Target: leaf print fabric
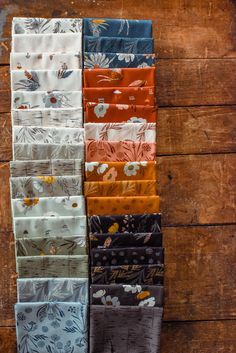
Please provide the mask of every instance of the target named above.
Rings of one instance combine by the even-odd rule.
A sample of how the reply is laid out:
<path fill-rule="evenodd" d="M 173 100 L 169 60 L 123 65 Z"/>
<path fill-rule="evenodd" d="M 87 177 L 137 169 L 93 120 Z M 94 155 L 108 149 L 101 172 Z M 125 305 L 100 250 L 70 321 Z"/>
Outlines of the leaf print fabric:
<path fill-rule="evenodd" d="M 107 306 L 110 305 L 114 307 L 125 306 L 155 307 L 159 307 L 163 306 L 163 299 L 164 291 L 163 286 L 134 285 L 124 285 L 120 284 L 108 285 L 99 284 L 95 285 L 90 285 L 90 301 L 92 305 L 103 305 Z M 118 300 L 114 300 L 115 297 Z"/>
<path fill-rule="evenodd" d="M 94 162 L 85 162 L 85 177 L 87 181 L 101 181 L 106 182 L 138 180 L 157 180 L 156 173 L 157 175 L 156 168 L 156 161 L 141 161 L 139 162 L 108 162 L 104 163 Z"/>
<path fill-rule="evenodd" d="M 85 115 L 86 123 L 112 123 L 116 122 L 125 123 L 156 123 L 157 118 L 157 114 L 156 107 L 141 105 L 123 104 L 119 104 L 97 103 L 90 102 L 86 104 L 85 111 Z"/>
<path fill-rule="evenodd" d="M 74 52 L 66 53 L 43 53 L 45 52 L 39 53 L 26 53 L 28 52 L 23 53 L 19 52 L 20 53 L 10 53 L 10 65 L 12 70 L 57 70 L 66 69 L 73 70 L 82 68 L 82 57 L 81 53 Z M 145 60 L 145 56 L 142 60 Z M 152 59 L 148 59 L 149 61 Z"/>
<path fill-rule="evenodd" d="M 145 142 L 149 142 L 156 143 L 156 123 L 130 123 L 85 123 L 85 139 L 88 140 L 116 141 L 124 141 Z"/>
<path fill-rule="evenodd" d="M 76 302 L 65 303 L 65 302 L 41 302 L 37 303 L 18 303 L 15 305 L 15 309 L 18 350 L 19 353 L 46 353 L 44 352 L 57 353 L 61 352 L 70 353 L 88 353 L 88 338 L 87 315 L 87 306 Z"/>
<path fill-rule="evenodd" d="M 51 209 L 50 215 L 46 217 L 45 216 L 35 217 L 17 217 L 13 219 L 14 231 L 15 238 L 21 238 L 50 237 L 71 236 L 86 235 L 87 225 L 86 216 L 56 216 L 56 212 Z"/>
<path fill-rule="evenodd" d="M 131 233 L 153 233 L 161 231 L 161 213 L 155 213 L 151 214 L 134 214 L 126 215 L 128 214 L 118 215 L 109 215 L 103 216 L 95 215 L 88 217 L 89 233 L 97 233 L 101 234 L 105 233 L 109 233 L 114 235 L 116 233 L 122 233 L 126 232 Z"/>
<path fill-rule="evenodd" d="M 68 256 L 60 255 L 55 255 L 53 256 L 29 256 L 17 257 L 16 261 L 17 263 L 17 270 L 21 278 L 34 278 L 60 277 L 77 278 L 75 277 L 84 278 L 88 278 L 88 255 L 72 255 L 74 256 L 66 255 Z"/>
<path fill-rule="evenodd" d="M 84 182 L 84 193 L 86 197 L 93 197 L 97 196 L 101 197 L 110 196 L 145 196 L 149 195 L 152 196 L 157 194 L 157 190 L 156 181 L 142 180 L 138 181 L 121 181 L 111 182 L 107 181 L 103 182 Z"/>
<path fill-rule="evenodd" d="M 31 126 L 53 127 L 82 128 L 83 116 L 83 112 L 81 107 L 74 109 L 75 108 L 60 109 L 58 110 L 51 108 L 40 110 L 28 109 L 24 109 L 12 110 L 12 119 L 14 125 Z"/>
<path fill-rule="evenodd" d="M 63 68 L 57 70 L 12 70 L 11 73 L 12 86 L 12 90 L 19 91 L 75 91 L 80 91 L 82 88 L 82 74 L 81 69 L 74 70 Z"/>
<path fill-rule="evenodd" d="M 12 177 L 17 177 L 45 175 L 45 176 L 52 175 L 56 176 L 65 175 L 77 175 L 82 176 L 82 163 L 80 159 L 66 159 L 62 160 L 58 159 L 52 159 L 48 160 L 41 160 L 19 161 L 10 161 L 10 173 Z"/>
<path fill-rule="evenodd" d="M 153 38 L 142 38 L 112 37 L 108 37 L 102 36 L 104 37 L 90 36 L 84 35 L 83 39 L 84 41 L 84 52 L 92 52 L 115 53 L 122 53 L 145 54 L 153 54 Z"/>
<path fill-rule="evenodd" d="M 117 104 L 128 104 L 150 106 L 156 106 L 156 100 L 155 87 L 118 87 L 120 88 L 112 87 L 105 87 L 101 90 L 100 88 L 83 88 L 83 92 L 84 106 L 90 102 L 100 103 Z"/>
<path fill-rule="evenodd" d="M 75 278 L 75 279 L 58 278 L 42 279 L 17 279 L 17 284 L 18 302 L 48 302 L 76 302 L 82 304 L 88 304 L 88 280 L 86 279 Z"/>
<path fill-rule="evenodd" d="M 110 19 L 104 18 L 106 19 L 96 18 L 84 18 L 83 21 L 83 33 L 86 35 L 114 37 L 120 37 L 124 36 L 131 37 L 135 37 L 152 38 L 152 21 L 148 20 L 138 20 L 116 19 Z"/>
<path fill-rule="evenodd" d="M 85 69 L 83 73 L 84 79 L 84 87 L 135 87 L 154 86 L 156 79 L 156 67 L 150 67 L 148 68 L 135 68 L 113 69 L 103 69 L 105 68 L 100 69 L 96 68 L 97 69 Z"/>
<path fill-rule="evenodd" d="M 119 162 L 150 161 L 154 161 L 156 157 L 156 143 L 139 142 L 127 141 L 100 141 L 90 140 L 86 142 L 86 158 L 87 162 L 115 162 L 115 161 Z"/>
<path fill-rule="evenodd" d="M 100 52 L 96 53 L 86 52 L 84 54 L 84 68 L 92 69 L 93 68 L 124 68 L 151 67 L 155 65 L 155 54 L 144 54 L 122 53 L 104 53 Z"/>
<path fill-rule="evenodd" d="M 163 312 L 163 308 L 157 308 L 130 306 L 121 306 L 117 307 L 111 306 L 92 305 L 90 309 L 90 353 L 109 353 L 113 352 L 132 353 L 159 353 L 160 342 L 161 324 Z M 117 332 L 117 328 L 119 328 L 119 335 Z"/>

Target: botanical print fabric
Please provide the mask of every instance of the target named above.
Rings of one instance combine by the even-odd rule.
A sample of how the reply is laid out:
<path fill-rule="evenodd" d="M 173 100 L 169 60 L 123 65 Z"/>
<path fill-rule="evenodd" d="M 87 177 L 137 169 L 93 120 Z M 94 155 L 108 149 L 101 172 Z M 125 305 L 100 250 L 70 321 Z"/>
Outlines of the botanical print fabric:
<path fill-rule="evenodd" d="M 162 308 L 152 307 L 126 306 L 122 306 L 116 307 L 112 306 L 92 305 L 90 309 L 90 353 L 109 353 L 113 352 L 132 353 L 155 353 L 159 352 L 160 340 L 161 325 L 163 310 Z M 119 328 L 119 335 L 117 332 L 117 328 Z"/>
<path fill-rule="evenodd" d="M 121 162 L 150 161 L 154 161 L 156 154 L 156 143 L 150 142 L 151 143 L 136 141 L 138 142 L 130 141 L 106 141 L 98 140 L 100 141 L 92 140 L 86 140 L 86 158 L 87 162 L 110 162 L 114 161 Z"/>
<path fill-rule="evenodd" d="M 124 122 L 131 123 L 155 123 L 157 119 L 157 114 L 156 107 L 149 106 L 143 105 L 139 105 L 127 104 L 117 104 L 99 103 L 87 102 L 85 109 L 85 115 L 86 123 L 112 123 L 117 122 L 126 123 Z"/>
<path fill-rule="evenodd" d="M 135 37 L 152 38 L 152 21 L 148 20 L 137 20 L 117 19 L 85 18 L 83 21 L 83 33 L 86 35 L 101 36 L 114 37 L 112 36 L 119 37 L 125 36 L 128 37 Z"/>
<path fill-rule="evenodd" d="M 87 315 L 87 305 L 75 302 L 40 302 L 36 303 L 16 303 L 15 308 L 17 339 L 18 353 L 44 353 L 46 352 L 55 353 L 63 352 L 68 353 L 88 353 L 88 338 Z"/>
<path fill-rule="evenodd" d="M 148 68 L 141 68 L 107 69 L 101 68 L 103 69 L 84 69 L 84 87 L 134 87 L 153 86 L 155 85 L 156 71 L 156 67 L 150 67 Z"/>
<path fill-rule="evenodd" d="M 108 285 L 100 284 L 94 285 L 94 284 L 90 286 L 90 301 L 92 305 L 100 305 L 117 307 L 122 306 L 126 306 L 153 307 L 161 307 L 163 304 L 163 286 L 135 285 L 126 285 L 118 284 Z"/>
<path fill-rule="evenodd" d="M 100 182 L 84 182 L 84 193 L 86 197 L 92 196 L 93 197 L 97 196 L 101 197 L 106 196 L 135 196 L 140 195 L 138 196 L 156 195 L 156 191 L 157 187 L 156 185 L 156 181 L 152 180 L 143 180 L 139 181 L 118 181 L 114 182 L 110 181 Z"/>
<path fill-rule="evenodd" d="M 31 279 L 17 279 L 17 284 L 18 302 L 23 302 L 78 302 L 82 304 L 88 304 L 88 279 L 74 278 L 69 279 L 63 278 L 57 278 L 43 279 L 33 278 Z"/>
<path fill-rule="evenodd" d="M 122 53 L 109 53 L 95 52 L 97 53 L 89 52 L 84 52 L 84 68 L 134 68 L 151 67 L 155 65 L 155 54 L 144 54 Z"/>
<path fill-rule="evenodd" d="M 28 52 L 23 53 L 11 53 L 10 58 L 10 63 L 12 70 L 19 70 L 17 69 L 26 70 L 47 70 L 45 69 L 54 70 L 73 70 L 82 68 L 82 57 L 81 53 L 77 52 L 63 53 L 32 53 L 26 53 Z M 151 58 L 147 58 L 146 56 L 137 59 L 144 61 L 151 62 Z"/>
<path fill-rule="evenodd" d="M 122 53 L 145 54 L 149 54 L 153 53 L 153 39 L 149 38 L 143 38 L 111 37 L 104 37 L 90 36 L 84 35 L 84 52 L 95 52 L 114 53 L 118 53 L 116 52 Z M 16 49 L 18 49 L 19 43 L 17 43 L 18 45 Z"/>

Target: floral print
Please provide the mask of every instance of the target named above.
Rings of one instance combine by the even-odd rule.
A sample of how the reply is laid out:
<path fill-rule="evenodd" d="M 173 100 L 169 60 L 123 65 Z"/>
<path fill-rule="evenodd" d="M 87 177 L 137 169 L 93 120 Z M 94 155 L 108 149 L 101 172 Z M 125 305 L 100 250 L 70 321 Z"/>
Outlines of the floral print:
<path fill-rule="evenodd" d="M 17 331 L 18 353 L 45 353 L 46 351 L 52 353 L 58 353 L 62 352 L 69 353 L 88 353 L 87 312 L 87 305 L 83 305 L 75 302 L 67 303 L 60 303 L 41 302 L 37 303 L 19 303 L 15 305 L 15 309 L 17 325 Z"/>

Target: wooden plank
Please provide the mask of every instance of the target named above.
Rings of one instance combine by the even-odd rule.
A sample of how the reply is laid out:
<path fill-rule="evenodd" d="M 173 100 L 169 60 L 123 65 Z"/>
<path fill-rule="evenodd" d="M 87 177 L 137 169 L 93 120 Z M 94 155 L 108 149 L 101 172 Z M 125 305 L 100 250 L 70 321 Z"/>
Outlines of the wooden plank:
<path fill-rule="evenodd" d="M 0 115 L 0 142 L 1 140 L 0 149 L 0 160 L 3 161 L 7 161 L 12 159 L 12 137 L 11 118 L 10 113 L 1 114 Z"/>
<path fill-rule="evenodd" d="M 0 232 L 4 232 L 8 230 L 8 231 L 12 229 L 12 223 L 11 210 L 10 197 L 9 176 L 10 178 L 9 167 L 9 163 L 5 162 L 6 163 L 0 163 Z"/>
<path fill-rule="evenodd" d="M 236 329 L 236 321 L 232 321 L 223 321 L 213 322 L 209 321 L 201 322 L 192 322 L 174 323 L 164 324 L 161 337 L 161 353 L 211 353 L 215 352 L 220 353 L 235 353 L 236 337 L 235 333 Z"/>
<path fill-rule="evenodd" d="M 0 351 L 6 353 L 15 353 L 17 352 L 16 341 L 16 335 L 15 328 L 13 327 L 0 327 Z"/>
<path fill-rule="evenodd" d="M 163 215 L 163 223 L 166 225 L 209 224 L 223 224 L 236 222 L 235 206 L 236 188 L 235 165 L 236 167 L 236 154 L 215 154 L 213 155 L 198 155 L 158 157 L 158 188 L 161 199 L 161 208 Z"/>
<path fill-rule="evenodd" d="M 228 225 L 230 226 L 192 227 L 182 227 L 164 228 L 165 266 L 165 301 L 164 320 L 169 321 L 177 321 L 231 319 L 236 318 L 236 285 L 235 281 L 236 273 L 236 244 L 235 240 L 236 234 L 236 225 Z"/>
<path fill-rule="evenodd" d="M 234 18 L 236 11 L 233 1 L 224 0 L 200 0 L 193 0 L 186 2 L 181 2 L 177 0 L 156 1 L 148 0 L 144 2 L 132 0 L 120 1 L 122 0 L 108 0 L 90 1 L 82 0 L 78 3 L 74 1 L 69 4 L 61 0 L 57 1 L 57 11 L 53 2 L 51 1 L 36 3 L 32 3 L 30 7 L 26 7 L 24 0 L 18 0 L 16 3 L 9 0 L 2 0 L 1 4 L 3 9 L 0 18 L 0 47 L 1 63 L 9 63 L 11 24 L 12 16 L 35 17 L 101 17 L 132 18 L 143 19 L 145 18 L 153 20 L 153 32 L 156 43 L 156 50 L 160 58 L 201 58 L 236 57 L 236 48 L 235 39 L 236 27 L 234 23 Z"/>

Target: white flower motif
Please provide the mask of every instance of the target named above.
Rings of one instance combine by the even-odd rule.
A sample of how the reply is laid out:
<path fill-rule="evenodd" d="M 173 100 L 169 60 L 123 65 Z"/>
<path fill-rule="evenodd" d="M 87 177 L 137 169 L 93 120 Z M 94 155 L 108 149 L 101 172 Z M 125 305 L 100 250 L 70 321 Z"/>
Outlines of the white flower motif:
<path fill-rule="evenodd" d="M 135 58 L 135 55 L 130 53 L 124 54 L 126 53 L 121 53 L 123 54 L 117 54 L 118 56 L 118 60 L 121 61 L 125 60 L 126 63 L 133 62 Z"/>
<path fill-rule="evenodd" d="M 151 306 L 151 307 L 155 306 L 155 298 L 153 297 L 151 297 L 142 301 L 140 301 L 138 305 L 141 306 Z"/>
<path fill-rule="evenodd" d="M 113 93 L 116 94 L 121 94 L 123 93 L 119 90 L 114 90 Z"/>
<path fill-rule="evenodd" d="M 126 122 L 133 123 L 145 123 L 148 121 L 146 119 L 137 117 L 133 117 L 131 118 Z"/>
<path fill-rule="evenodd" d="M 71 209 L 75 210 L 75 209 L 77 210 L 81 208 L 81 204 L 77 203 L 77 201 L 76 201 L 72 199 L 72 201 L 70 198 L 66 198 L 61 201 L 63 207 L 67 210 L 73 210 Z"/>
<path fill-rule="evenodd" d="M 94 108 L 94 112 L 97 118 L 100 118 L 105 116 L 106 112 L 109 107 L 109 104 L 101 103 L 99 104 L 97 104 Z"/>
<path fill-rule="evenodd" d="M 140 165 L 144 167 L 147 166 L 148 162 L 146 161 L 140 161 L 140 163 L 139 161 Z"/>
<path fill-rule="evenodd" d="M 97 174 L 103 174 L 108 167 L 108 164 L 100 164 L 97 168 Z"/>
<path fill-rule="evenodd" d="M 87 68 L 109 68 L 110 61 L 106 56 L 104 53 L 90 53 L 89 55 L 85 54 L 84 67 Z"/>
<path fill-rule="evenodd" d="M 120 110 L 124 110 L 125 108 L 125 110 L 129 108 L 129 105 L 123 104 L 116 104 L 117 109 Z"/>
<path fill-rule="evenodd" d="M 124 169 L 124 174 L 127 176 L 132 176 L 137 174 L 137 170 L 141 169 L 140 168 L 140 163 L 138 162 L 129 162 L 125 164 Z"/>
<path fill-rule="evenodd" d="M 104 290 L 98 290 L 97 292 L 93 293 L 93 297 L 95 298 L 99 298 L 103 297 L 106 293 L 106 291 Z"/>
<path fill-rule="evenodd" d="M 118 297 L 113 297 L 113 298 L 109 295 L 105 297 L 102 297 L 101 300 L 102 304 L 106 305 L 115 306 L 119 306 L 120 304 L 119 299 L 118 301 Z"/>
<path fill-rule="evenodd" d="M 137 66 L 138 68 L 142 68 L 149 67 L 149 65 L 145 62 L 142 63 Z"/>
<path fill-rule="evenodd" d="M 92 172 L 96 166 L 97 167 L 99 164 L 99 162 L 88 162 L 86 163 L 85 164 L 85 171 L 88 172 Z"/>
<path fill-rule="evenodd" d="M 123 285 L 124 290 L 125 292 L 129 292 L 133 293 L 133 294 L 138 292 L 139 293 L 141 292 L 142 288 L 140 285 Z"/>

